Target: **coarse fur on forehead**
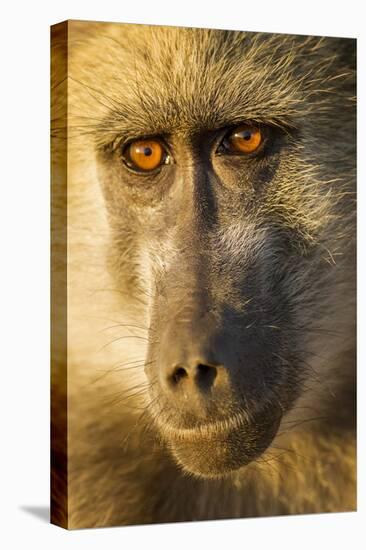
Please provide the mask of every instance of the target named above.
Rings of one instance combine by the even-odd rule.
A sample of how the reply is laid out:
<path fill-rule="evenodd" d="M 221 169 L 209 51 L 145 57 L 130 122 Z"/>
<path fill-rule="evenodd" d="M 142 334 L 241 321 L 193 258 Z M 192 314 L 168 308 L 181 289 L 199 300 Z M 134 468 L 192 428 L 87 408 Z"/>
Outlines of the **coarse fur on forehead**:
<path fill-rule="evenodd" d="M 70 92 L 82 96 L 85 106 L 93 104 L 94 114 L 93 129 L 97 129 L 97 141 L 102 144 L 112 141 L 114 136 L 122 135 L 128 138 L 156 134 L 168 134 L 174 131 L 183 133 L 233 125 L 246 120 L 263 122 L 286 127 L 295 125 L 298 118 L 316 111 L 317 115 L 328 112 L 324 96 L 330 92 L 338 96 L 340 89 L 338 78 L 346 82 L 350 72 L 339 66 L 339 39 L 308 37 L 214 30 L 98 23 L 69 22 L 70 64 Z M 101 79 L 109 84 L 103 91 L 98 84 Z"/>

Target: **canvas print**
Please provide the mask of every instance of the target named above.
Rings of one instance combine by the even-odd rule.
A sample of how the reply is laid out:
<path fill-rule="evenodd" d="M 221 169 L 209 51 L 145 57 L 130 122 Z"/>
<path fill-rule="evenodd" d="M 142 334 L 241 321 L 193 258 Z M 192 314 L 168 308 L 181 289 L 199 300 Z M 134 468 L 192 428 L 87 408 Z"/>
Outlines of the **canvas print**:
<path fill-rule="evenodd" d="M 347 511 L 356 510 L 355 205 L 355 99 L 356 43 L 355 39 L 80 21 L 68 21 L 51 27 L 52 232 L 52 505 L 52 522 L 67 528 L 80 528 Z"/>

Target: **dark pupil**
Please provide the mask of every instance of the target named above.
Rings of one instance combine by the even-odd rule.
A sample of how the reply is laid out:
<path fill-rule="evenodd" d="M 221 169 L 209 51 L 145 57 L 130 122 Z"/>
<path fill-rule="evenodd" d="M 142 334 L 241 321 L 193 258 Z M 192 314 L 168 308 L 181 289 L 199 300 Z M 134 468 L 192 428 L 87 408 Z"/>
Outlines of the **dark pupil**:
<path fill-rule="evenodd" d="M 150 156 L 152 154 L 152 150 L 151 147 L 145 147 L 144 150 L 144 155 L 146 156 Z"/>
<path fill-rule="evenodd" d="M 242 135 L 242 138 L 246 140 L 250 140 L 251 138 L 251 131 L 247 130 L 248 131 L 244 131 Z"/>

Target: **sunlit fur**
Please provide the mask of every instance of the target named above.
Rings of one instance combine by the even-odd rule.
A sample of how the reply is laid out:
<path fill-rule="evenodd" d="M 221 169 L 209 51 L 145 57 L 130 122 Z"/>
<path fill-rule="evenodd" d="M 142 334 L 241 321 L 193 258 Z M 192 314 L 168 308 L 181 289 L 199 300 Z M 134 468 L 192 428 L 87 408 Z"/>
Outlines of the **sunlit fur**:
<path fill-rule="evenodd" d="M 96 23 L 70 22 L 68 26 L 68 89 L 67 240 L 68 327 L 67 346 L 68 428 L 68 520 L 59 519 L 70 528 L 332 511 L 355 510 L 355 410 L 354 201 L 354 41 L 331 39 Z M 268 215 L 275 215 L 282 229 L 298 235 L 292 245 L 302 254 L 311 250 L 313 260 L 306 269 L 288 273 L 287 288 L 299 322 L 294 337 L 306 352 L 306 376 L 299 399 L 284 417 L 271 447 L 252 464 L 222 479 L 202 480 L 183 471 L 166 447 L 152 415 L 147 380 L 144 371 L 155 281 L 175 259 L 174 231 L 168 231 L 163 242 L 152 237 L 141 244 L 127 218 L 116 239 L 104 199 L 97 166 L 98 151 L 113 144 L 121 133 L 133 138 L 177 127 L 183 136 L 193 127 L 222 127 L 229 121 L 233 124 L 247 120 L 301 131 L 301 141 L 280 164 L 273 193 L 253 215 L 239 223 L 227 223 L 217 235 L 215 254 L 233 271 L 246 262 L 246 256 L 266 253 L 269 264 L 277 261 L 266 248 L 269 236 L 265 230 L 252 232 Z M 52 122 L 54 150 L 61 151 L 66 134 L 59 112 L 65 112 L 65 75 L 61 62 L 54 71 L 56 105 Z M 57 429 L 64 363 L 62 349 L 54 351 L 54 422 Z M 54 53 L 56 60 L 66 52 L 57 29 L 54 34 Z M 55 215 L 66 207 L 62 195 L 65 190 L 60 184 L 60 196 L 54 191 Z M 54 151 L 54 181 L 65 176 L 60 167 L 62 162 Z M 222 286 L 220 299 L 235 300 Z"/>

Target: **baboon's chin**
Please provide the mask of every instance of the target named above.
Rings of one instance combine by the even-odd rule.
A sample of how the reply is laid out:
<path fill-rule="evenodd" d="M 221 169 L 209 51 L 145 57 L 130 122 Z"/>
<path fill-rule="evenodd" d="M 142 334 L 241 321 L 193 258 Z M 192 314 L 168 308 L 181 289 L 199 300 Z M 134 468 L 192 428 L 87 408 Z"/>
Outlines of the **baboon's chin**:
<path fill-rule="evenodd" d="M 250 425 L 238 422 L 233 426 L 228 426 L 227 430 L 202 429 L 182 433 L 178 430 L 177 435 L 168 437 L 168 445 L 177 463 L 187 472 L 201 478 L 215 478 L 224 477 L 248 464 L 262 454 L 270 444 L 278 430 L 280 418 L 276 417 L 267 421 L 265 425 Z"/>

